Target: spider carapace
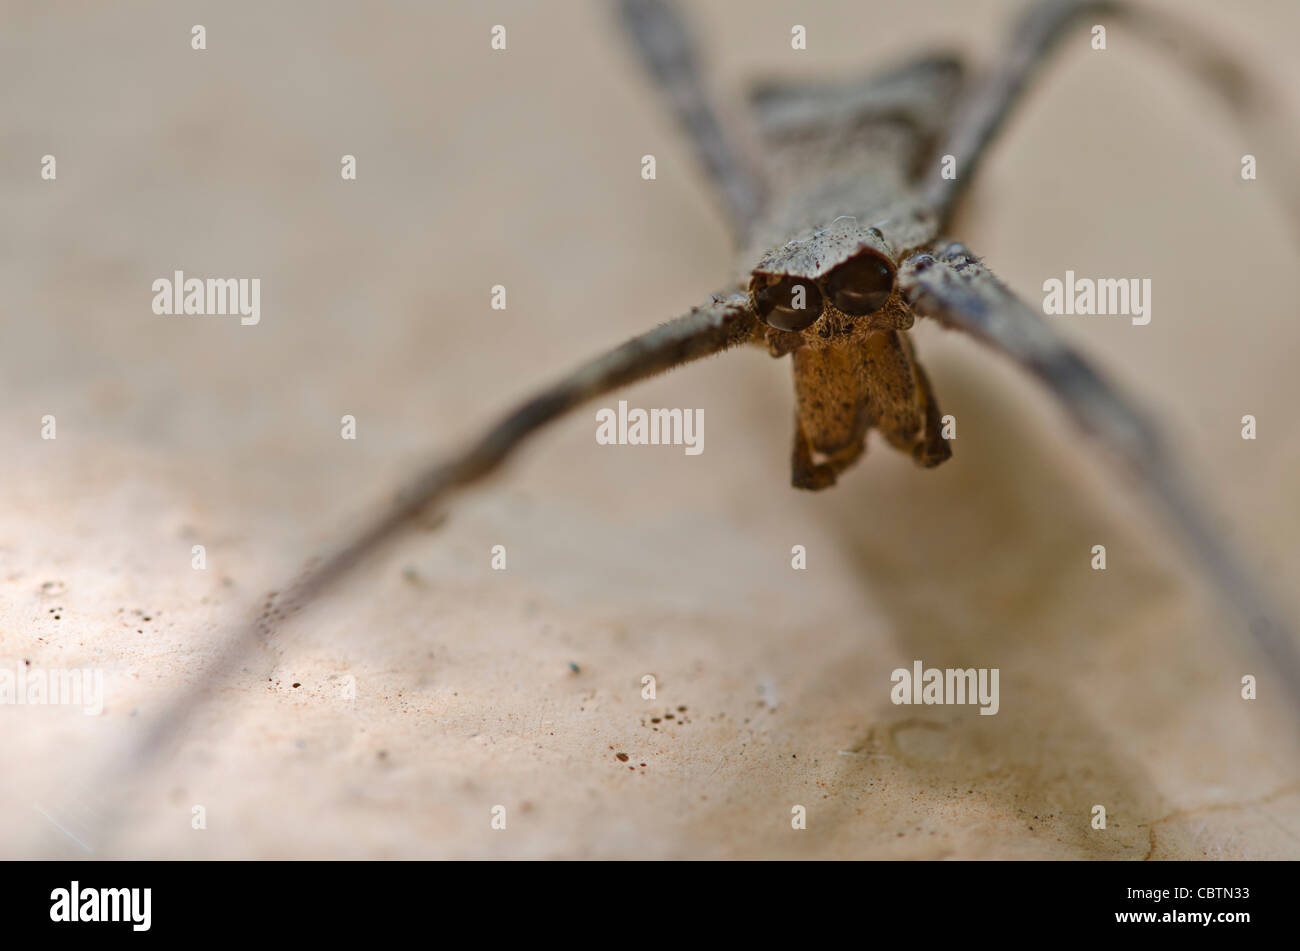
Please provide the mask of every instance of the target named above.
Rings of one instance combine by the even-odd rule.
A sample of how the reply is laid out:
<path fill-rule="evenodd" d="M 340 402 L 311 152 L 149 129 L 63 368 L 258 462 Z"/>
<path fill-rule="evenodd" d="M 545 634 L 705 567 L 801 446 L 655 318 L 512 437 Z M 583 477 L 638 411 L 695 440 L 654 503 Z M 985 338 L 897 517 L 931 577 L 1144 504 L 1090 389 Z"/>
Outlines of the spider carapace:
<path fill-rule="evenodd" d="M 927 164 L 960 84 L 961 68 L 954 59 L 936 56 L 863 81 L 821 87 L 769 87 L 756 92 L 754 106 L 763 139 L 764 178 L 772 195 L 754 223 L 747 260 L 759 262 L 745 275 L 752 312 L 764 323 L 754 333 L 775 357 L 791 355 L 796 401 L 796 428 L 792 457 L 792 485 L 815 490 L 834 485 L 837 475 L 864 454 L 868 432 L 875 428 L 892 447 L 911 454 L 920 466 L 934 467 L 951 457 L 934 392 L 908 333 L 915 319 L 897 284 L 898 269 L 907 255 L 930 246 L 937 234 L 937 216 L 917 189 L 915 171 Z"/>

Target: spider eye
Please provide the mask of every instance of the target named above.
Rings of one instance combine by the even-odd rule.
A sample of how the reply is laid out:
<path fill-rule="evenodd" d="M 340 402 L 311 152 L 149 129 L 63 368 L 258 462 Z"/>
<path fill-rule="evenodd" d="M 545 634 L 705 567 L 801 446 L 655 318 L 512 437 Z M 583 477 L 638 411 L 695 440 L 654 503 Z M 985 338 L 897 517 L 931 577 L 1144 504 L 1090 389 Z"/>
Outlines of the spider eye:
<path fill-rule="evenodd" d="M 843 313 L 852 316 L 862 316 L 876 312 L 885 306 L 891 296 L 894 282 L 894 269 L 888 261 L 874 251 L 865 251 L 835 268 L 825 279 L 824 286 L 827 294 L 834 306 Z"/>
<path fill-rule="evenodd" d="M 753 292 L 758 315 L 768 325 L 783 331 L 801 331 L 812 325 L 820 317 L 823 303 L 821 293 L 811 280 L 787 276 L 768 275 L 755 277 Z"/>

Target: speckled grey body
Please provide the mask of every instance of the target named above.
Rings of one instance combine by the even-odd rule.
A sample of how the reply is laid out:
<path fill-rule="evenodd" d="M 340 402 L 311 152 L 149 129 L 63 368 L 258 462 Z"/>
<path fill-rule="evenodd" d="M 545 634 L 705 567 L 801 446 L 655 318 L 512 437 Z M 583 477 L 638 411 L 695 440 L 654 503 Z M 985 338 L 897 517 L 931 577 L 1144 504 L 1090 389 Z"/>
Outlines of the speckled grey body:
<path fill-rule="evenodd" d="M 769 88 L 754 97 L 764 148 L 764 170 L 770 193 L 766 209 L 751 231 L 742 278 L 753 292 L 780 277 L 804 279 L 814 287 L 839 266 L 861 255 L 876 255 L 896 271 L 907 254 L 930 246 L 937 234 L 937 218 L 915 188 L 914 172 L 942 130 L 960 84 L 961 72 L 953 60 L 935 57 L 867 81 L 812 89 Z M 837 309 L 829 294 L 816 295 L 822 311 L 812 324 L 799 332 L 762 328 L 756 334 L 775 356 L 792 355 L 797 423 L 792 460 L 792 482 L 799 488 L 820 489 L 834 484 L 837 474 L 863 454 L 867 433 L 875 427 L 893 447 L 912 453 L 921 466 L 938 465 L 952 454 L 939 432 L 940 418 L 934 396 L 907 334 L 915 318 L 895 286 L 886 303 L 872 314 L 854 317 Z"/>

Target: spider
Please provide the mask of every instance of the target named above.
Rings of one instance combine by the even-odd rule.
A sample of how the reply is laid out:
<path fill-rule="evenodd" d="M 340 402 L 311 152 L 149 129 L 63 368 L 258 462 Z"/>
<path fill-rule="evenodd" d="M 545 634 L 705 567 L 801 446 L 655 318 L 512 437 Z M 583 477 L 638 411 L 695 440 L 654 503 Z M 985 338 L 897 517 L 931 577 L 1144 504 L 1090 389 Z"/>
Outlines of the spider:
<path fill-rule="evenodd" d="M 927 469 L 951 458 L 936 394 L 907 332 L 920 316 L 972 335 L 1036 376 L 1073 420 L 1137 478 L 1221 597 L 1250 621 L 1249 630 L 1300 711 L 1300 663 L 1292 636 L 1236 557 L 1217 536 L 1152 423 L 964 246 L 943 236 L 984 154 L 1041 64 L 1084 14 L 1120 16 L 1145 34 L 1176 37 L 1176 49 L 1242 113 L 1259 109 L 1261 94 L 1205 40 L 1170 22 L 1106 0 L 1048 0 L 1030 5 L 1016 25 L 1008 51 L 996 69 L 972 78 L 952 55 L 926 55 L 864 80 L 822 85 L 767 84 L 751 97 L 762 155 L 753 160 L 731 140 L 706 89 L 685 23 L 666 0 L 619 0 L 622 21 L 645 66 L 661 89 L 716 189 L 741 251 L 741 269 L 735 281 L 696 308 L 585 363 L 502 418 L 473 443 L 418 475 L 379 521 L 313 564 L 280 597 L 278 609 L 263 613 L 230 639 L 205 678 L 208 685 L 237 670 L 247 649 L 400 531 L 455 494 L 494 473 L 529 436 L 583 403 L 647 377 L 743 345 L 763 346 L 774 358 L 791 357 L 795 395 L 791 482 L 799 490 L 826 490 L 862 456 L 870 430 Z M 155 752 L 195 705 L 193 691 L 159 718 L 140 749 Z"/>

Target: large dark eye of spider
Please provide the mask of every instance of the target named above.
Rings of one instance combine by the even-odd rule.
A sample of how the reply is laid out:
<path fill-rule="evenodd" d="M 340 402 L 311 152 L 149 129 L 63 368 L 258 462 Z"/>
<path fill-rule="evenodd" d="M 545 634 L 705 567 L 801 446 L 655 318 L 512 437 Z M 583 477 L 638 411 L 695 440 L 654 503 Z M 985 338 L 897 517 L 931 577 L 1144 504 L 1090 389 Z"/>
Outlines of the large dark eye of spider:
<path fill-rule="evenodd" d="M 783 331 L 801 331 L 812 325 L 820 316 L 823 304 L 822 295 L 814 283 L 809 279 L 774 275 L 756 279 L 754 290 L 755 303 L 759 317 L 770 326 Z"/>
<path fill-rule="evenodd" d="M 894 282 L 894 268 L 886 259 L 871 251 L 865 251 L 833 269 L 823 282 L 823 287 L 832 304 L 843 313 L 852 316 L 862 316 L 876 312 L 886 305 L 891 295 Z"/>

